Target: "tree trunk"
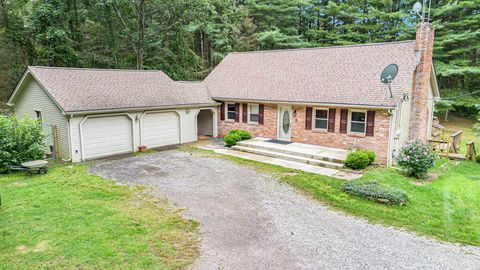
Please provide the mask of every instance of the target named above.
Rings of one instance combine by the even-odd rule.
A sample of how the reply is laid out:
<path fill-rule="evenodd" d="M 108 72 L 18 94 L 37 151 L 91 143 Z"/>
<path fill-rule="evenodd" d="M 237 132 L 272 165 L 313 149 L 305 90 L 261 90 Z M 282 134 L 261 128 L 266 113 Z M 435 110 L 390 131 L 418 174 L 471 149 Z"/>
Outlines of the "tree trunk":
<path fill-rule="evenodd" d="M 145 27 L 145 0 L 140 0 L 139 7 L 138 29 L 138 36 L 137 57 L 137 69 L 139 70 L 143 70 L 144 64 L 144 49 Z"/>

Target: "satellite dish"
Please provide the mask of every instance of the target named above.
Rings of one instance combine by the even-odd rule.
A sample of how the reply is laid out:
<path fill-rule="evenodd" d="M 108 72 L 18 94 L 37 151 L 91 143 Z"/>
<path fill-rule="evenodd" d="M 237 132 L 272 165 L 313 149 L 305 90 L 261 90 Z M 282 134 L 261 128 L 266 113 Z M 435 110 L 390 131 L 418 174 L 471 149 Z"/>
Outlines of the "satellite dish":
<path fill-rule="evenodd" d="M 398 73 L 398 66 L 395 64 L 391 64 L 384 68 L 384 69 L 381 74 L 381 82 L 387 84 L 389 88 L 390 99 L 391 98 L 393 98 L 393 96 L 391 88 L 391 84 L 397 75 Z"/>
<path fill-rule="evenodd" d="M 414 13 L 418 15 L 419 15 L 420 12 L 422 8 L 422 4 L 418 1 L 413 5 L 412 12 L 413 13 Z"/>

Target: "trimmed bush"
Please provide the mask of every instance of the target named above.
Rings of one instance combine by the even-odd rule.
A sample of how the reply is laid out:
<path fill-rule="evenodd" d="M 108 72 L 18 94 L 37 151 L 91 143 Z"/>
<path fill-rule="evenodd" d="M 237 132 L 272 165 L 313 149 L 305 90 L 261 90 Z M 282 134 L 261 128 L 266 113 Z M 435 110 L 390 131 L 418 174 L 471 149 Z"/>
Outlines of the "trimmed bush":
<path fill-rule="evenodd" d="M 342 189 L 344 192 L 372 201 L 383 204 L 392 205 L 404 205 L 408 200 L 407 196 L 403 190 L 397 188 L 382 186 L 378 182 L 372 181 L 367 182 L 357 181 L 351 181 L 343 184 Z"/>
<path fill-rule="evenodd" d="M 229 131 L 229 135 L 234 134 L 236 134 L 240 136 L 242 140 L 247 140 L 252 138 L 252 136 L 250 132 L 243 130 L 241 130 L 233 129 Z"/>
<path fill-rule="evenodd" d="M 400 153 L 397 158 L 398 165 L 404 169 L 408 176 L 411 176 L 419 178 L 425 175 L 429 169 L 433 167 L 436 159 L 436 155 L 430 147 L 429 145 L 418 140 L 416 140 L 405 144 L 400 151 Z"/>
<path fill-rule="evenodd" d="M 374 151 L 368 150 L 361 150 L 359 151 L 363 151 L 368 155 L 369 159 L 369 163 L 370 161 L 369 165 L 373 163 L 375 161 L 376 157 L 376 155 Z"/>
<path fill-rule="evenodd" d="M 361 150 L 349 153 L 346 159 L 345 165 L 350 168 L 357 170 L 365 169 L 367 166 L 371 164 L 371 155 L 370 155 L 365 151 Z"/>
<path fill-rule="evenodd" d="M 247 131 L 243 130 L 233 129 L 229 131 L 228 135 L 224 137 L 224 141 L 227 146 L 230 147 L 234 146 L 238 142 L 242 140 L 245 140 L 253 138 L 252 137 L 251 133 Z"/>
<path fill-rule="evenodd" d="M 8 116 L 0 116 L 0 173 L 5 173 L 10 171 L 7 165 L 19 165 L 24 162 L 38 159 L 42 159 L 45 155 L 44 136 L 42 127 L 37 120 L 29 118 L 20 119 L 13 115 Z"/>
<path fill-rule="evenodd" d="M 479 163 L 480 163 L 480 154 L 476 156 L 476 162 Z"/>
<path fill-rule="evenodd" d="M 238 142 L 242 140 L 241 136 L 235 133 L 231 134 L 228 134 L 228 135 L 224 137 L 224 141 L 227 146 L 230 147 L 234 146 Z"/>

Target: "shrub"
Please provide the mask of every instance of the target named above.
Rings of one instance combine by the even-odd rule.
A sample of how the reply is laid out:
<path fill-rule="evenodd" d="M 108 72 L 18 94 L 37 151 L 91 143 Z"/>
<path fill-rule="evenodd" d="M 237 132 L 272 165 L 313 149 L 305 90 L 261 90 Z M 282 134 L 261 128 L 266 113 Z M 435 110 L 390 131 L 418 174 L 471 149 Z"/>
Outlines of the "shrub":
<path fill-rule="evenodd" d="M 404 191 L 400 189 L 391 187 L 386 187 L 381 185 L 377 182 L 373 181 L 366 182 L 358 181 L 351 181 L 343 184 L 342 189 L 345 192 L 368 200 L 373 201 L 384 204 L 393 205 L 404 205 L 408 200 L 408 198 Z"/>
<path fill-rule="evenodd" d="M 375 161 L 376 157 L 376 155 L 374 151 L 368 150 L 361 150 L 359 151 L 363 151 L 368 155 L 369 159 L 369 163 L 370 161 L 369 165 L 373 163 Z"/>
<path fill-rule="evenodd" d="M 432 168 L 436 159 L 436 154 L 432 150 L 429 145 L 418 140 L 404 144 L 397 158 L 398 165 L 404 169 L 409 176 L 413 176 L 418 178 L 424 176 L 430 168 Z"/>
<path fill-rule="evenodd" d="M 350 168 L 357 170 L 363 169 L 367 167 L 367 166 L 371 164 L 371 155 L 369 154 L 365 151 L 361 150 L 349 153 L 346 159 L 345 165 Z"/>
<path fill-rule="evenodd" d="M 476 162 L 479 163 L 480 163 L 480 154 L 476 156 Z"/>
<path fill-rule="evenodd" d="M 228 135 L 224 137 L 224 141 L 227 146 L 230 147 L 234 146 L 238 142 L 242 140 L 241 136 L 235 133 L 231 134 L 228 134 Z"/>
<path fill-rule="evenodd" d="M 26 161 L 44 158 L 45 153 L 44 146 L 44 136 L 42 128 L 38 121 L 30 118 L 19 119 L 15 116 L 11 115 L 12 116 L 0 116 L 0 173 L 10 172 L 9 171 L 8 165 L 18 165 Z"/>
<path fill-rule="evenodd" d="M 229 135 L 234 134 L 236 134 L 240 136 L 242 140 L 247 140 L 252 138 L 252 136 L 250 132 L 243 130 L 241 130 L 233 129 L 229 131 Z"/>

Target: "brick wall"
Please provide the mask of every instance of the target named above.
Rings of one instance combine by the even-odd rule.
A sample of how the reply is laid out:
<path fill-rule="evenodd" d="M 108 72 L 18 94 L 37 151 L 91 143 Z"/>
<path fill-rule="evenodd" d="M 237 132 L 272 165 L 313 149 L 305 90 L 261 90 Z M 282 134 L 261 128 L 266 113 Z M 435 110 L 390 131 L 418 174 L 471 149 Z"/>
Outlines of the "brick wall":
<path fill-rule="evenodd" d="M 238 122 L 220 121 L 220 113 L 218 113 L 218 134 L 221 138 L 228 134 L 229 130 L 234 129 L 239 129 L 246 130 L 252 133 L 256 137 L 277 138 L 277 106 L 273 104 L 264 104 L 264 125 L 257 125 L 245 123 L 242 123 L 242 112 L 243 106 L 240 106 L 240 121 Z"/>
<path fill-rule="evenodd" d="M 293 106 L 294 114 L 292 118 L 292 141 L 311 144 L 316 144 L 324 146 L 350 150 L 353 148 L 367 149 L 375 151 L 378 163 L 383 164 L 387 163 L 390 122 L 390 114 L 385 110 L 377 110 L 375 116 L 374 137 L 363 136 L 340 133 L 340 108 L 336 109 L 335 132 L 327 132 L 305 129 L 305 120 L 306 106 Z M 242 118 L 240 116 L 240 122 L 234 122 L 222 121 L 218 117 L 218 128 L 219 136 L 225 136 L 230 129 L 241 129 L 250 131 L 255 137 L 263 137 L 277 139 L 277 105 L 273 104 L 265 104 L 265 110 L 264 125 L 253 125 L 241 122 Z M 242 115 L 242 106 L 240 106 L 240 115 Z"/>
<path fill-rule="evenodd" d="M 336 109 L 335 120 L 335 132 L 318 131 L 305 129 L 305 117 L 306 107 L 302 106 L 293 106 L 293 110 L 297 112 L 293 120 L 292 131 L 292 141 L 297 142 L 313 144 L 349 150 L 355 148 L 366 149 L 375 151 L 377 158 L 376 162 L 383 164 L 387 164 L 387 162 L 390 122 L 390 116 L 388 112 L 384 110 L 377 110 L 375 114 L 374 135 L 373 137 L 340 133 L 340 112 L 341 108 Z"/>

